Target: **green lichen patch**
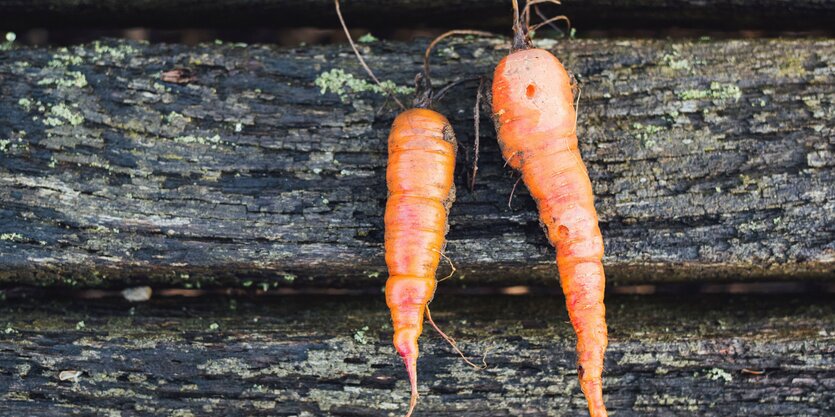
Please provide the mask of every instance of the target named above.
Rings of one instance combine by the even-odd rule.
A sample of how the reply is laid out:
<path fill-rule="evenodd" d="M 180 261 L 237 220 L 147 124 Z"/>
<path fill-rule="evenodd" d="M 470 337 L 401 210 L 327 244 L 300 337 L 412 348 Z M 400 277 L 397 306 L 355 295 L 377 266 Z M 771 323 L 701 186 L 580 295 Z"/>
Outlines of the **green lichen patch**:
<path fill-rule="evenodd" d="M 718 380 L 723 380 L 726 382 L 733 382 L 733 376 L 728 372 L 722 369 L 718 368 L 713 368 L 708 371 L 707 376 L 710 379 L 715 381 Z"/>
<path fill-rule="evenodd" d="M 685 90 L 678 93 L 679 97 L 684 100 L 696 100 L 708 98 L 718 100 L 728 100 L 732 99 L 736 102 L 742 96 L 740 88 L 736 84 L 712 82 L 708 90 L 699 90 L 697 89 Z"/>
<path fill-rule="evenodd" d="M 10 233 L 4 233 L 0 234 L 0 241 L 9 241 L 20 242 L 25 240 L 23 236 L 21 234 L 12 232 Z"/>
<path fill-rule="evenodd" d="M 128 43 L 119 43 L 114 46 L 102 44 L 100 41 L 96 41 L 92 43 L 93 51 L 97 58 L 101 58 L 108 57 L 115 60 L 123 60 L 129 56 L 136 54 L 139 52 Z"/>
<path fill-rule="evenodd" d="M 665 127 L 655 125 L 638 123 L 633 123 L 632 127 L 633 133 L 637 139 L 639 139 L 644 147 L 650 148 L 656 145 L 657 143 L 654 138 L 658 134 L 666 130 Z"/>
<path fill-rule="evenodd" d="M 441 48 L 438 50 L 438 54 L 442 57 L 448 59 L 460 59 L 461 57 L 459 53 L 457 52 L 453 46 L 447 46 L 449 47 Z"/>
<path fill-rule="evenodd" d="M 76 126 L 82 124 L 85 118 L 79 113 L 71 109 L 70 107 L 63 103 L 60 103 L 51 107 L 43 124 L 50 126 L 60 126 L 67 122 L 72 126 Z"/>
<path fill-rule="evenodd" d="M 355 332 L 353 337 L 356 342 L 360 344 L 365 345 L 370 343 L 370 341 L 366 335 L 366 332 L 369 330 L 369 326 L 365 326 Z"/>
<path fill-rule="evenodd" d="M 678 52 L 674 52 L 671 54 L 667 54 L 663 56 L 662 60 L 663 64 L 670 68 L 674 70 L 681 71 L 687 71 L 692 69 L 692 63 L 687 59 L 679 56 Z"/>
<path fill-rule="evenodd" d="M 806 75 L 806 69 L 803 64 L 803 59 L 798 56 L 788 56 L 786 59 L 780 62 L 779 67 L 778 74 L 783 77 L 796 78 Z"/>
<path fill-rule="evenodd" d="M 64 76 L 60 78 L 53 78 L 49 77 L 41 79 L 36 83 L 39 85 L 55 85 L 59 87 L 68 88 L 74 87 L 75 88 L 82 88 L 88 85 L 85 75 L 83 73 L 76 71 L 63 71 Z"/>
<path fill-rule="evenodd" d="M 61 68 L 65 67 L 69 65 L 79 65 L 83 63 L 83 60 L 80 56 L 73 54 L 72 55 L 66 47 L 61 48 L 53 55 L 52 60 L 48 63 L 48 67 L 57 68 Z"/>
<path fill-rule="evenodd" d="M 363 43 L 372 43 L 378 41 L 379 39 L 369 32 L 365 34 L 358 38 L 358 42 Z"/>
<path fill-rule="evenodd" d="M 249 364 L 238 358 L 231 357 L 229 358 L 225 358 L 210 360 L 197 366 L 198 369 L 204 372 L 208 375 L 236 375 L 242 378 L 250 378 L 258 374 L 251 370 Z"/>
<path fill-rule="evenodd" d="M 30 99 L 26 98 L 20 98 L 18 101 L 18 105 L 22 107 L 27 113 L 31 110 L 32 102 Z"/>
<path fill-rule="evenodd" d="M 336 68 L 319 74 L 314 83 L 319 88 L 322 95 L 331 92 L 337 94 L 343 102 L 347 101 L 349 95 L 368 92 L 381 95 L 394 94 L 411 94 L 415 92 L 413 87 L 399 86 L 390 80 L 382 81 L 380 85 L 374 84 L 364 80 L 357 78 L 341 69 Z"/>

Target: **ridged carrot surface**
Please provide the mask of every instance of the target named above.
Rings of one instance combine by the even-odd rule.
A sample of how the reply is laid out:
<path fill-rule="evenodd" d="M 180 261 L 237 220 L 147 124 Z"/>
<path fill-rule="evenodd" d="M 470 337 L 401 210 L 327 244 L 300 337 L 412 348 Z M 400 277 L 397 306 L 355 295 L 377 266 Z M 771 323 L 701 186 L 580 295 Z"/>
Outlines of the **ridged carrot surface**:
<path fill-rule="evenodd" d="M 607 345 L 604 299 L 605 276 L 602 264 L 603 242 L 594 205 L 592 187 L 577 147 L 576 116 L 570 79 L 562 64 L 550 53 L 541 49 L 526 49 L 511 53 L 498 64 L 495 71 L 493 85 L 493 110 L 503 155 L 509 165 L 521 172 L 523 180 L 538 205 L 541 221 L 547 228 L 548 239 L 557 248 L 557 264 L 570 318 L 577 335 L 578 369 L 581 387 L 587 399 L 591 417 L 607 416 L 602 394 L 602 377 L 604 353 Z"/>
<path fill-rule="evenodd" d="M 456 150 L 456 144 L 450 124 L 442 114 L 427 109 L 415 108 L 405 111 L 396 117 L 389 136 L 387 173 L 388 197 L 385 215 L 385 254 L 389 275 L 386 285 L 386 300 L 392 316 L 394 331 L 394 345 L 406 364 L 411 387 L 410 415 L 417 401 L 417 385 L 416 366 L 418 355 L 418 339 L 423 329 L 424 311 L 434 295 L 436 284 L 435 273 L 443 250 L 448 226 L 447 221 L 448 209 L 454 197 L 453 178 Z"/>

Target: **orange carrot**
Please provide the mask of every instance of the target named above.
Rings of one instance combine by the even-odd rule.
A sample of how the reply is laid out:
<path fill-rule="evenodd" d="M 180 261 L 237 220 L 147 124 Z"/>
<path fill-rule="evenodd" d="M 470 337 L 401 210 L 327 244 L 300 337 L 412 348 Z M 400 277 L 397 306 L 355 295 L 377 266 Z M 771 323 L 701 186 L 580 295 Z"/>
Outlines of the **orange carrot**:
<path fill-rule="evenodd" d="M 387 180 L 389 194 L 385 215 L 385 257 L 389 272 L 386 288 L 386 300 L 391 312 L 394 330 L 394 345 L 406 365 L 411 387 L 411 398 L 408 416 L 412 413 L 418 399 L 416 368 L 418 353 L 418 340 L 423 328 L 424 312 L 434 293 L 436 286 L 435 273 L 444 247 L 448 210 L 454 198 L 453 175 L 456 151 L 456 142 L 449 122 L 443 115 L 428 109 L 413 108 L 398 115 L 393 124 L 389 138 Z"/>
<path fill-rule="evenodd" d="M 514 45 L 509 55 L 500 61 L 495 70 L 492 90 L 494 119 L 503 156 L 510 166 L 521 172 L 523 180 L 537 204 L 541 221 L 547 229 L 548 240 L 557 248 L 557 264 L 570 318 L 577 335 L 578 370 L 581 388 L 588 402 L 591 417 L 607 416 L 602 393 L 602 377 L 604 354 L 607 344 L 604 298 L 605 277 L 602 264 L 603 242 L 599 229 L 591 183 L 577 147 L 576 116 L 570 77 L 558 59 L 545 50 L 533 48 L 528 37 L 524 33 L 515 0 Z"/>
<path fill-rule="evenodd" d="M 457 144 L 451 125 L 444 115 L 430 109 L 433 100 L 439 100 L 452 86 L 468 80 L 461 80 L 449 84 L 435 94 L 429 74 L 429 59 L 432 48 L 444 38 L 454 35 L 491 36 L 486 32 L 463 30 L 453 30 L 440 35 L 428 47 L 424 56 L 424 72 L 416 77 L 417 88 L 413 108 L 407 110 L 393 94 L 388 94 L 404 111 L 395 118 L 389 135 L 387 175 L 388 196 L 385 214 L 385 257 L 389 273 L 385 291 L 387 304 L 390 309 L 394 329 L 393 344 L 406 365 L 411 390 L 410 405 L 406 417 L 410 417 L 418 401 L 417 377 L 418 341 L 423 329 L 424 313 L 434 328 L 470 366 L 483 369 L 468 360 L 452 338 L 443 333 L 432 321 L 428 306 L 433 297 L 437 284 L 435 276 L 445 245 L 448 211 L 455 198 L 453 177 Z M 336 12 L 345 34 L 361 65 L 378 85 L 383 86 L 367 65 L 355 45 L 340 10 L 339 0 L 334 0 Z"/>

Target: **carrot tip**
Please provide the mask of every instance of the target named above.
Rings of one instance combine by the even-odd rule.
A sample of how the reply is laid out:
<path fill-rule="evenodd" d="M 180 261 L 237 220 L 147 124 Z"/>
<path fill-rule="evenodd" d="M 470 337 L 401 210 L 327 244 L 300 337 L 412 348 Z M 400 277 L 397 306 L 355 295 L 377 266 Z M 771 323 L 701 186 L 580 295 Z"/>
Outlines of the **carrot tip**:
<path fill-rule="evenodd" d="M 405 417 L 410 417 L 416 407 L 419 396 L 417 385 L 416 363 L 416 359 L 411 357 L 404 357 L 403 359 L 406 365 L 408 375 L 411 389 L 411 392 L 409 409 Z"/>
<path fill-rule="evenodd" d="M 419 395 L 416 389 L 416 388 L 412 390 L 409 409 L 405 417 L 411 417 L 411 416 L 413 412 L 416 407 Z"/>
<path fill-rule="evenodd" d="M 587 400 L 591 417 L 607 417 L 608 415 L 603 399 L 602 386 L 602 382 L 599 378 L 595 380 L 581 380 L 580 382 L 582 391 Z"/>

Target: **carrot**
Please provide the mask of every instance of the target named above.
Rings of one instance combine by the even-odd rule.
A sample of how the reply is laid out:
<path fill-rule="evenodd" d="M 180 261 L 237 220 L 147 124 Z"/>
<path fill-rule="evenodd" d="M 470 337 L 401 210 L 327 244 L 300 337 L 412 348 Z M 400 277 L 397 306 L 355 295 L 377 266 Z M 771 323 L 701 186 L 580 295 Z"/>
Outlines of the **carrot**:
<path fill-rule="evenodd" d="M 388 160 L 386 176 L 388 195 L 384 219 L 385 227 L 385 258 L 389 273 L 385 288 L 386 302 L 390 310 L 394 328 L 393 343 L 406 367 L 411 388 L 410 403 L 406 417 L 410 417 L 418 401 L 417 377 L 418 341 L 423 329 L 424 314 L 441 336 L 472 366 L 481 368 L 468 360 L 457 346 L 454 340 L 442 332 L 432 321 L 428 306 L 434 295 L 437 284 L 435 276 L 445 245 L 445 236 L 448 230 L 447 215 L 456 195 L 453 178 L 457 148 L 457 144 L 452 127 L 445 116 L 429 108 L 433 100 L 439 100 L 452 86 L 464 81 L 453 82 L 434 94 L 429 73 L 429 58 L 431 50 L 440 40 L 452 35 L 469 35 L 490 36 L 487 32 L 456 30 L 438 36 L 427 48 L 424 58 L 424 73 L 416 78 L 417 89 L 413 108 L 407 110 L 394 95 L 389 94 L 404 111 L 395 118 L 388 139 Z M 365 62 L 353 41 L 341 13 L 339 0 L 334 0 L 337 14 L 354 53 L 369 75 L 378 85 L 382 85 Z"/>
<path fill-rule="evenodd" d="M 604 298 L 605 277 L 602 262 L 603 242 L 594 205 L 592 186 L 578 149 L 574 100 L 570 78 L 560 61 L 549 52 L 532 47 L 529 37 L 523 31 L 517 1 L 514 0 L 514 44 L 510 54 L 501 60 L 495 70 L 492 91 L 494 119 L 503 156 L 510 166 L 520 171 L 524 182 L 538 206 L 541 222 L 545 225 L 549 242 L 557 248 L 557 265 L 570 319 L 577 335 L 578 370 L 581 388 L 587 400 L 591 417 L 607 416 L 602 393 L 602 377 L 604 354 L 607 344 Z"/>
<path fill-rule="evenodd" d="M 387 170 L 388 197 L 385 215 L 385 256 L 389 274 L 386 286 L 386 302 L 391 311 L 394 330 L 393 342 L 407 369 L 411 388 L 410 408 L 407 417 L 414 410 L 418 397 L 416 367 L 418 355 L 418 338 L 422 332 L 425 311 L 434 294 L 436 286 L 435 274 L 444 245 L 448 211 L 454 198 L 453 175 L 456 151 L 456 142 L 449 122 L 443 115 L 429 109 L 413 108 L 398 115 L 393 124 L 389 138 L 389 160 Z"/>
<path fill-rule="evenodd" d="M 462 30 L 454 30 L 442 34 L 428 45 L 424 58 L 424 73 L 417 76 L 418 86 L 414 107 L 399 114 L 394 120 L 388 142 L 387 184 L 389 193 L 385 215 L 385 257 L 389 272 L 386 288 L 386 301 L 391 313 L 394 330 L 393 342 L 406 367 L 411 387 L 410 405 L 406 417 L 410 417 L 418 401 L 417 378 L 418 340 L 423 330 L 424 313 L 437 331 L 470 366 L 479 369 L 483 368 L 470 362 L 457 346 L 455 341 L 440 330 L 432 320 L 428 305 L 432 300 L 437 284 L 435 276 L 445 244 L 445 236 L 448 230 L 448 212 L 455 198 L 453 175 L 457 150 L 457 144 L 451 124 L 443 115 L 428 108 L 433 100 L 442 97 L 449 88 L 463 81 L 451 83 L 436 94 L 432 90 L 429 66 L 430 51 L 439 41 L 451 35 L 491 35 L 485 32 Z"/>

